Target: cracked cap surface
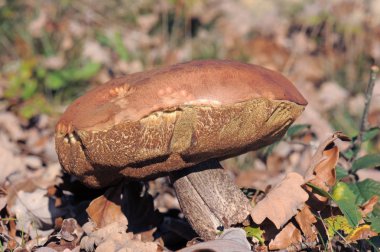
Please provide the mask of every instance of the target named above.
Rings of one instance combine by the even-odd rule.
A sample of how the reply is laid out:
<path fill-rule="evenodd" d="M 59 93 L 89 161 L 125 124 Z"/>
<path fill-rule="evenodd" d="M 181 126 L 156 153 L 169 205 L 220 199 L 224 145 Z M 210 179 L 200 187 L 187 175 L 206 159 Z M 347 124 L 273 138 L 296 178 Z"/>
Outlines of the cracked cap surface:
<path fill-rule="evenodd" d="M 112 80 L 94 89 L 76 100 L 68 107 L 56 126 L 56 148 L 60 162 L 66 171 L 75 175 L 87 185 L 95 187 L 106 186 L 123 177 L 134 179 L 154 177 L 197 164 L 212 158 L 218 158 L 235 155 L 267 145 L 279 139 L 295 119 L 299 116 L 307 102 L 288 79 L 280 74 L 261 67 L 233 61 L 211 60 L 200 60 L 129 75 Z"/>

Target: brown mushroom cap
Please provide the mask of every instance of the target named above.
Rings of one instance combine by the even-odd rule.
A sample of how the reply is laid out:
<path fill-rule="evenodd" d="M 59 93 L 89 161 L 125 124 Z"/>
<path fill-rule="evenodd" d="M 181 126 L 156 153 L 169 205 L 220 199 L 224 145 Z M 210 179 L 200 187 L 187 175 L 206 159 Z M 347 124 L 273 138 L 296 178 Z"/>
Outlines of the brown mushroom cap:
<path fill-rule="evenodd" d="M 150 177 L 196 164 L 211 158 L 225 157 L 245 152 L 269 144 L 282 136 L 288 127 L 302 111 L 307 102 L 292 84 L 280 74 L 261 67 L 233 61 L 211 60 L 202 60 L 185 63 L 150 71 L 132 74 L 125 77 L 112 80 L 80 97 L 69 106 L 57 124 L 56 129 L 56 147 L 60 161 L 65 170 L 76 175 L 90 186 L 106 186 L 122 176 L 132 178 L 141 178 Z"/>

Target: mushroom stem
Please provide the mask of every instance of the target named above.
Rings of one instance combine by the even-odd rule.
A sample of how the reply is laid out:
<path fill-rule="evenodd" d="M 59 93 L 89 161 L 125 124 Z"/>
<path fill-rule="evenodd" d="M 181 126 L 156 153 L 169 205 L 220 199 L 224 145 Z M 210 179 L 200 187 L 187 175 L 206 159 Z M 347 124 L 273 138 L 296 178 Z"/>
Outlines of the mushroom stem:
<path fill-rule="evenodd" d="M 215 238 L 220 227 L 227 228 L 234 224 L 242 222 L 247 216 L 251 207 L 249 201 L 245 196 L 233 182 L 231 178 L 224 172 L 222 167 L 217 160 L 210 160 L 180 171 L 171 173 L 170 178 L 173 184 L 183 213 L 193 228 L 203 239 L 208 240 Z"/>

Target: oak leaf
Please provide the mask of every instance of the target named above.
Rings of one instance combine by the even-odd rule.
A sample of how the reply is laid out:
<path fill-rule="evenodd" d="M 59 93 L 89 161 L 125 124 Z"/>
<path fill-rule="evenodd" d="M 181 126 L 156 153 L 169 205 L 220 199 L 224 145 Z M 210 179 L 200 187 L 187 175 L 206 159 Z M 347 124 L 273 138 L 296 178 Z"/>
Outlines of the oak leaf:
<path fill-rule="evenodd" d="M 282 225 L 289 221 L 304 205 L 305 201 L 308 199 L 308 195 L 305 190 L 301 188 L 301 185 L 304 184 L 304 180 L 302 176 L 296 173 L 291 172 L 277 185 L 268 193 L 264 199 L 257 203 L 251 212 L 251 217 L 255 223 L 260 224 L 267 218 L 274 223 L 277 229 L 280 229 Z"/>

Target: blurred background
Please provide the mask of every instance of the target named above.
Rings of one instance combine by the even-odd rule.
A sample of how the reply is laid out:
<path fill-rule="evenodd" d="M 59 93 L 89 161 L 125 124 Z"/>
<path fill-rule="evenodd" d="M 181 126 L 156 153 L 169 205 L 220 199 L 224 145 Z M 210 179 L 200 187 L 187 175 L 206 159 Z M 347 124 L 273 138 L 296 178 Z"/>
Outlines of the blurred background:
<path fill-rule="evenodd" d="M 236 175 L 239 186 L 254 186 L 262 189 L 284 171 L 307 169 L 312 150 L 331 133 L 339 129 L 351 137 L 357 134 L 364 106 L 366 89 L 371 65 L 380 63 L 380 0 L 139 0 L 113 0 L 107 1 L 85 0 L 0 0 L 0 185 L 7 185 L 44 175 L 45 189 L 62 182 L 60 168 L 55 154 L 53 138 L 55 122 L 68 104 L 89 89 L 114 77 L 176 63 L 197 59 L 232 59 L 255 64 L 279 71 L 292 80 L 309 102 L 308 107 L 297 123 L 307 125 L 307 132 L 297 139 L 303 143 L 294 145 L 284 141 L 268 152 L 249 153 L 232 160 L 226 160 L 225 165 Z M 377 79 L 369 114 L 370 126 L 380 125 L 380 81 Z M 378 153 L 380 149 L 380 139 L 378 135 L 363 145 L 362 153 Z M 378 170 L 372 170 L 361 176 L 380 179 Z M 158 205 L 167 209 L 172 196 L 169 201 L 164 199 Z M 0 192 L 0 207 L 9 203 L 9 198 L 2 201 Z"/>
<path fill-rule="evenodd" d="M 55 119 L 70 102 L 91 88 L 115 77 L 160 66 L 197 59 L 233 59 L 264 66 L 281 72 L 295 83 L 310 103 L 299 122 L 310 124 L 318 139 L 322 139 L 335 130 L 340 130 L 351 136 L 357 134 L 359 122 L 363 110 L 370 66 L 380 61 L 380 1 L 376 0 L 227 0 L 116 0 L 112 1 L 74 0 L 0 0 L 0 110 L 12 113 L 24 126 L 34 122 L 43 114 Z M 369 117 L 370 125 L 380 125 L 380 84 L 376 84 Z M 371 151 L 380 151 L 379 142 L 372 142 Z"/>
<path fill-rule="evenodd" d="M 320 116 L 329 120 L 329 126 L 353 135 L 357 127 L 357 116 L 362 112 L 363 96 L 368 77 L 370 65 L 380 60 L 380 2 L 376 0 L 285 0 L 281 1 L 255 0 L 137 0 L 100 1 L 90 0 L 64 0 L 60 1 L 46 0 L 0 0 L 0 82 L 2 106 L 27 120 L 40 113 L 54 113 L 57 107 L 67 104 L 91 87 L 104 82 L 113 77 L 165 65 L 197 59 L 215 58 L 222 59 L 233 59 L 261 65 L 281 72 L 294 81 L 310 102 L 310 108 Z M 379 102 L 374 102 L 370 119 L 373 124 L 379 123 Z"/>

